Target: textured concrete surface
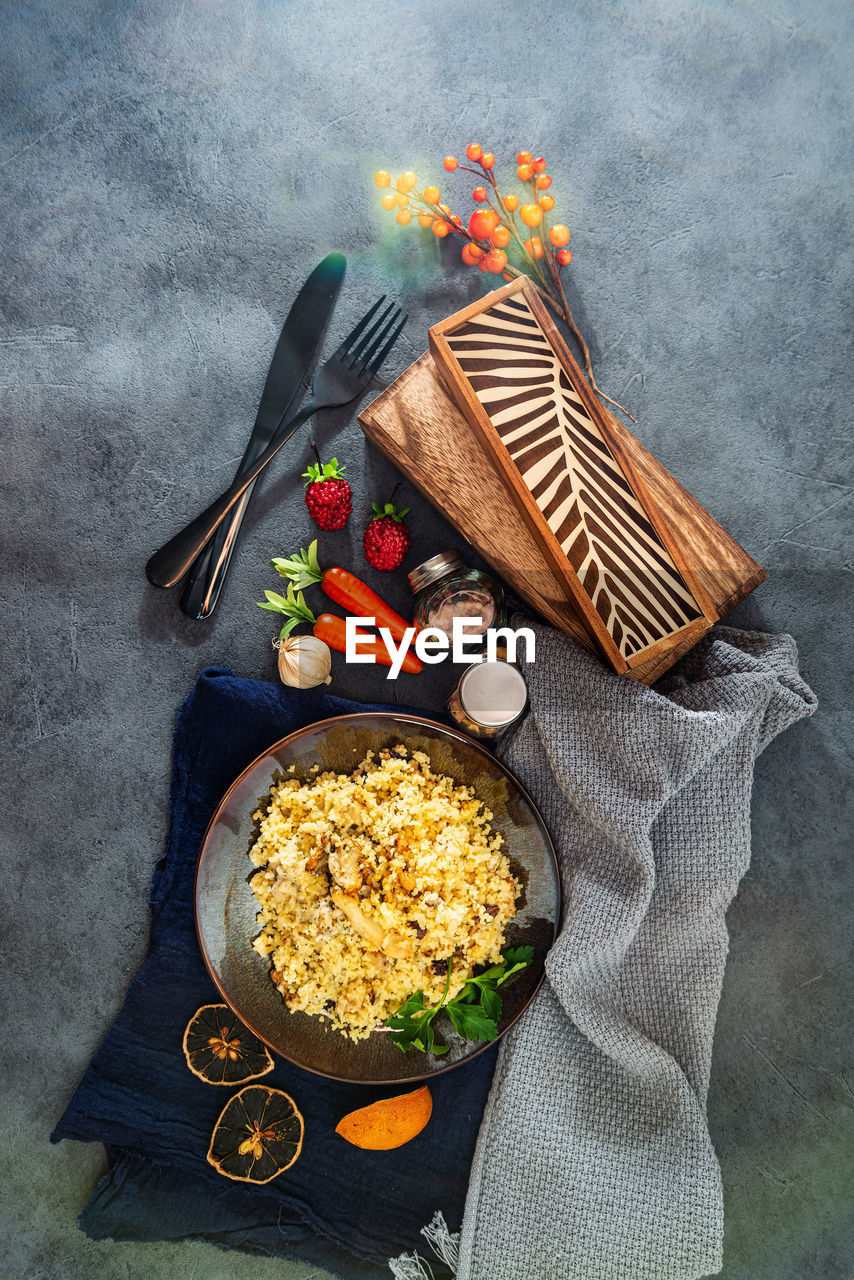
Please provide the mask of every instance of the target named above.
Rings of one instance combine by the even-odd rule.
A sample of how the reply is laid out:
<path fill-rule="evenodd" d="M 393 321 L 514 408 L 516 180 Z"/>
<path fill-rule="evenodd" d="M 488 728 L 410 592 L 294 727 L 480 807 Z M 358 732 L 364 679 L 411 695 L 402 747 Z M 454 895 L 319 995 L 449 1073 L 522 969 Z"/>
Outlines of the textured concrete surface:
<path fill-rule="evenodd" d="M 441 4 L 258 0 L 130 0 L 125 4 L 37 0 L 0 6 L 3 255 L 2 320 L 4 703 L 2 1197 L 0 1273 L 6 1280 L 307 1277 L 307 1268 L 219 1253 L 208 1246 L 92 1244 L 73 1221 L 105 1163 L 97 1148 L 47 1145 L 48 1132 L 118 1006 L 147 941 L 146 887 L 164 836 L 172 711 L 205 663 L 272 678 L 271 626 L 253 604 L 271 581 L 265 561 L 300 544 L 310 532 L 299 485 L 307 436 L 259 489 L 219 611 L 207 625 L 190 622 L 142 577 L 145 557 L 228 481 L 248 431 L 275 336 L 299 283 L 327 249 L 343 249 L 351 265 L 326 349 L 382 289 L 403 299 L 413 318 L 387 372 L 392 376 L 424 348 L 426 326 L 479 294 L 486 285 L 425 233 L 385 222 L 370 177 L 377 166 L 442 175 L 440 157 L 476 138 L 506 162 L 523 145 L 547 155 L 575 250 L 571 288 L 605 388 L 637 413 L 640 437 L 770 570 L 771 578 L 735 617 L 746 624 L 794 633 L 821 712 L 772 746 L 756 771 L 753 865 L 731 914 L 732 950 L 718 1032 L 709 1112 L 727 1194 L 726 1280 L 844 1280 L 854 1273 L 850 1211 L 853 1087 L 850 1035 L 850 723 L 842 690 L 851 673 L 851 458 L 844 302 L 850 286 L 851 11 L 835 0 L 662 0 Z M 371 499 L 384 497 L 394 479 L 345 411 L 325 416 L 316 434 L 347 461 L 356 494 L 354 538 Z M 413 497 L 414 558 L 457 541 L 429 507 Z M 439 667 L 429 677 L 396 685 L 397 698 L 438 707 L 454 673 Z M 389 696 L 381 672 L 336 668 L 336 687 L 355 696 Z M 327 553 L 349 564 L 349 536 L 335 535 Z M 403 606 L 407 590 L 397 578 L 387 593 Z"/>

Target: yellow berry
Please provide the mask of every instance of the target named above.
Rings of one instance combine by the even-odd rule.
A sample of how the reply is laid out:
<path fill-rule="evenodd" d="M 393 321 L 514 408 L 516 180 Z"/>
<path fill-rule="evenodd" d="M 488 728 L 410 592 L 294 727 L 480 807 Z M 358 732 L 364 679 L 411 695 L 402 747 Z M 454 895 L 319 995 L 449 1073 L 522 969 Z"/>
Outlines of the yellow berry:
<path fill-rule="evenodd" d="M 413 171 L 406 171 L 397 179 L 396 186 L 398 192 L 407 193 L 413 189 L 417 182 L 417 174 Z"/>
<path fill-rule="evenodd" d="M 539 198 L 538 203 L 543 210 L 547 212 L 551 211 L 554 207 L 555 203 L 555 198 L 550 195 L 544 195 Z"/>
<path fill-rule="evenodd" d="M 514 195 L 509 195 L 503 201 L 504 205 L 508 212 L 513 212 L 519 207 L 519 199 Z"/>
<path fill-rule="evenodd" d="M 433 215 L 426 213 L 420 213 L 418 216 L 419 225 L 424 228 L 427 228 L 431 226 L 433 222 Z"/>
<path fill-rule="evenodd" d="M 397 222 L 401 225 L 406 225 L 410 223 L 412 218 L 411 212 L 406 208 L 402 208 L 397 211 L 396 218 Z"/>
<path fill-rule="evenodd" d="M 398 193 L 395 198 L 398 207 L 403 208 L 408 205 L 408 196 L 402 193 Z"/>
<path fill-rule="evenodd" d="M 428 205 L 434 205 L 439 203 L 440 197 L 440 192 L 438 187 L 434 185 L 428 185 L 424 190 L 423 194 L 424 200 Z"/>
<path fill-rule="evenodd" d="M 382 188 L 386 188 L 390 186 L 391 182 L 390 174 L 385 171 L 377 171 L 374 175 L 374 181 L 377 187 Z"/>
<path fill-rule="evenodd" d="M 539 205 L 534 203 L 527 203 L 520 208 L 520 217 L 523 223 L 529 227 L 536 227 L 542 220 L 543 216 L 543 212 Z"/>
<path fill-rule="evenodd" d="M 396 207 L 397 199 L 395 195 L 391 193 L 388 193 L 382 196 L 381 202 L 383 209 L 390 210 Z"/>

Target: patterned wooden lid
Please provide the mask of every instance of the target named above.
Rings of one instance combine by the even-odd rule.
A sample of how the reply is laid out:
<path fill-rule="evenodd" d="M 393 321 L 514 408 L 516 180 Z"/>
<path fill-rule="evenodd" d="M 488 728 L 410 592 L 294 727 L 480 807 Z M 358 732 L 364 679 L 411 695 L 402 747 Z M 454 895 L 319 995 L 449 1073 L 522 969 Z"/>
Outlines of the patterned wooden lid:
<path fill-rule="evenodd" d="M 530 287 L 507 287 L 485 299 L 483 310 L 468 310 L 437 327 L 457 374 L 450 385 L 458 400 L 461 383 L 479 405 L 495 445 L 505 451 L 521 496 L 539 518 L 551 555 L 563 558 L 593 611 L 587 615 L 616 665 L 628 664 L 691 627 L 707 628 L 703 607 L 650 514 L 627 476 L 592 392 L 550 322 L 544 327 L 541 308 L 530 295 Z"/>

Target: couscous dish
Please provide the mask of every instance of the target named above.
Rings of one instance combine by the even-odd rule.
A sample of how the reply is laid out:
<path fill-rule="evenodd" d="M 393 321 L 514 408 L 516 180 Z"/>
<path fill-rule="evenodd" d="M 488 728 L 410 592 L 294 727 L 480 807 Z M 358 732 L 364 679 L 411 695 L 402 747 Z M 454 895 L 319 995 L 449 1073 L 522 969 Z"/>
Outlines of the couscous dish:
<path fill-rule="evenodd" d="M 428 755 L 399 745 L 376 755 L 370 752 L 351 775 L 317 772 L 306 782 L 291 777 L 272 785 L 269 804 L 254 815 L 260 829 L 248 856 L 259 869 L 249 880 L 260 907 L 255 950 L 272 960 L 271 976 L 289 1009 L 328 1018 L 354 1041 L 364 1038 L 420 989 L 429 1005 L 440 1002 L 451 970 L 448 998 L 455 996 L 476 967 L 499 962 L 507 923 L 515 914 L 518 889 L 499 835 L 490 826 L 493 815 L 469 789 L 431 771 Z"/>

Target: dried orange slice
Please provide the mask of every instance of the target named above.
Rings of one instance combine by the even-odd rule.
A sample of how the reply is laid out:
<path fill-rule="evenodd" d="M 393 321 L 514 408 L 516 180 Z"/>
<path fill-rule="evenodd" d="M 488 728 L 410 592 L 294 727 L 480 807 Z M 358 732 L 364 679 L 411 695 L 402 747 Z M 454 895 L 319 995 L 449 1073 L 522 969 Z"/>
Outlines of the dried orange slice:
<path fill-rule="evenodd" d="M 258 1184 L 267 1183 L 292 1166 L 301 1152 L 305 1121 L 292 1100 L 285 1092 L 261 1085 L 248 1085 L 230 1099 L 219 1116 L 213 1132 L 207 1159 L 209 1163 L 228 1179 Z"/>
<path fill-rule="evenodd" d="M 429 1121 L 432 1111 L 432 1097 L 426 1085 L 415 1091 L 383 1100 L 346 1114 L 336 1127 L 336 1132 L 351 1144 L 364 1149 L 377 1150 L 388 1150 L 402 1146 L 420 1133 Z"/>
<path fill-rule="evenodd" d="M 184 1033 L 183 1046 L 188 1067 L 196 1075 L 210 1084 L 232 1086 L 263 1076 L 273 1069 L 274 1061 L 265 1045 L 244 1026 L 229 1007 L 220 1003 L 201 1007 L 192 1018 Z"/>

